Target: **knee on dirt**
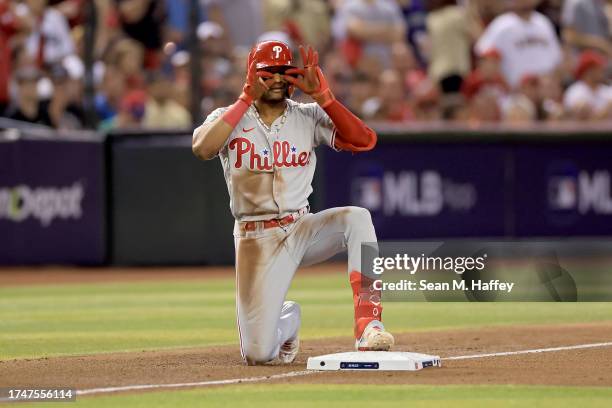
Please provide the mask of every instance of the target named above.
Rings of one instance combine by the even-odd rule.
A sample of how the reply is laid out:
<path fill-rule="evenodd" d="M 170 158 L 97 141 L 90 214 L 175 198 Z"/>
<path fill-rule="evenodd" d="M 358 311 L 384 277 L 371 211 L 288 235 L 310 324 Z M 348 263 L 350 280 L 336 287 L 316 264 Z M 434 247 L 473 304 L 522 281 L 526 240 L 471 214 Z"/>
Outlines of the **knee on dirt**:
<path fill-rule="evenodd" d="M 274 354 L 274 347 L 271 347 L 259 344 L 253 343 L 249 344 L 244 344 L 244 351 L 245 359 L 248 365 L 259 365 L 264 364 L 272 360 L 276 357 Z"/>

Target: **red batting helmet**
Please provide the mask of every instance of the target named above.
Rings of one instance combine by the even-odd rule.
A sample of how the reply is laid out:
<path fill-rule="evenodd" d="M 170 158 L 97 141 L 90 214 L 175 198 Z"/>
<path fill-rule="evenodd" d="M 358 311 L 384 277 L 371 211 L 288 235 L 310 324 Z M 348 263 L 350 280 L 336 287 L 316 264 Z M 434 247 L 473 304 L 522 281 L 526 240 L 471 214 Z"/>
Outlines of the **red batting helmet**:
<path fill-rule="evenodd" d="M 284 42 L 271 40 L 272 41 L 264 41 L 259 43 L 254 46 L 254 58 L 256 62 L 256 68 L 259 69 L 275 66 L 287 66 L 294 67 L 292 54 L 288 45 Z"/>

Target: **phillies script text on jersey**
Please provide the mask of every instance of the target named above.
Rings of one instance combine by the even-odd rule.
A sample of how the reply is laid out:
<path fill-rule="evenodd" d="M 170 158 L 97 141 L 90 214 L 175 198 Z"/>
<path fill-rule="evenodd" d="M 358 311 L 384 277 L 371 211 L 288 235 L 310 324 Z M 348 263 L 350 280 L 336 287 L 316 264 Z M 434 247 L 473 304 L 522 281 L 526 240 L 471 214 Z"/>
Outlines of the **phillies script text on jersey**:
<path fill-rule="evenodd" d="M 303 167 L 309 164 L 310 156 L 310 152 L 302 152 L 298 153 L 295 146 L 290 146 L 289 142 L 285 141 L 274 141 L 272 148 L 272 160 L 270 157 L 270 152 L 266 149 L 262 150 L 262 155 L 255 152 L 255 144 L 248 139 L 243 137 L 237 137 L 229 143 L 229 150 L 236 150 L 237 155 L 235 165 L 236 168 L 241 168 L 243 164 L 243 157 L 246 155 L 249 161 L 249 168 L 252 170 L 271 170 L 275 167 Z"/>

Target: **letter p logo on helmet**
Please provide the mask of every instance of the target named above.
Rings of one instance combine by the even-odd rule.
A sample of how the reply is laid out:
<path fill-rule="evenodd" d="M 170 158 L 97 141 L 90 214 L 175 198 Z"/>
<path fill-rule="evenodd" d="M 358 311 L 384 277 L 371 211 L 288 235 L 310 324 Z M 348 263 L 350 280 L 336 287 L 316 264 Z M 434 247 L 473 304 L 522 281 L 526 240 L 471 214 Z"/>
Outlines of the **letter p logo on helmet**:
<path fill-rule="evenodd" d="M 274 59 L 278 59 L 282 50 L 283 50 L 281 46 L 274 46 L 273 49 L 274 55 Z"/>
<path fill-rule="evenodd" d="M 288 45 L 284 42 L 271 40 L 272 41 L 263 41 L 257 44 L 253 48 L 253 57 L 256 62 L 256 69 L 263 69 L 269 67 L 281 66 L 294 67 L 292 54 Z"/>

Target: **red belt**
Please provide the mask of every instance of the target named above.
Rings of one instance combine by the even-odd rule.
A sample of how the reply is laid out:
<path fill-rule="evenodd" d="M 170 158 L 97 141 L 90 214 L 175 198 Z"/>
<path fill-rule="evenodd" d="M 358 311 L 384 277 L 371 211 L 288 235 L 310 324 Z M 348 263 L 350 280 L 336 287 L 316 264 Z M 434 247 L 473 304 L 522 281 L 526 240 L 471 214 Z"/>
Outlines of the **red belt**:
<path fill-rule="evenodd" d="M 279 219 L 275 219 L 259 221 L 249 221 L 244 223 L 244 231 L 255 231 L 257 227 L 257 223 L 262 223 L 264 229 L 267 229 L 277 227 L 283 227 L 292 223 L 296 220 L 293 215 L 289 215 Z"/>

